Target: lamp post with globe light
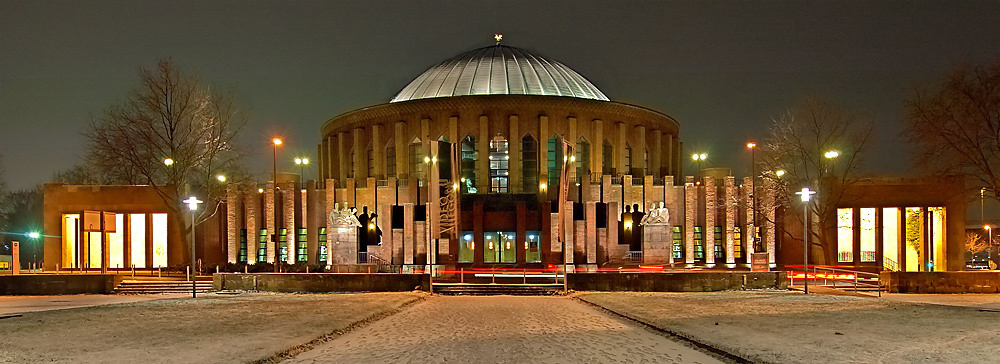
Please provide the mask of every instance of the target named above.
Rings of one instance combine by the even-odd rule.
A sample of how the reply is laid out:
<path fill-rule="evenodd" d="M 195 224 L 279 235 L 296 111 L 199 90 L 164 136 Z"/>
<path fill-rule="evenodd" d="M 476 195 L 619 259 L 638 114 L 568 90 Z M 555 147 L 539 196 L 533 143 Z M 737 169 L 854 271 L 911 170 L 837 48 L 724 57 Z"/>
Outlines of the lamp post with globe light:
<path fill-rule="evenodd" d="M 277 211 L 273 212 L 274 218 L 274 231 L 270 232 L 274 246 L 274 272 L 280 272 L 280 251 L 278 233 L 277 233 L 279 224 Z M 279 188 L 277 179 L 276 164 L 277 157 L 276 156 L 277 147 L 283 144 L 282 139 L 276 137 L 272 139 L 273 151 L 273 180 L 274 188 L 273 190 L 272 209 L 276 208 L 276 202 L 278 198 L 278 192 Z"/>
<path fill-rule="evenodd" d="M 191 231 L 190 235 L 191 255 L 191 268 L 190 266 L 191 273 L 192 297 L 196 299 L 196 259 L 195 236 L 195 213 L 199 204 L 204 202 L 192 196 L 187 199 L 182 201 L 183 203 L 187 204 L 191 214 Z"/>
<path fill-rule="evenodd" d="M 816 194 L 816 191 L 812 191 L 808 187 L 804 187 L 800 192 L 796 192 L 800 197 L 803 207 L 803 258 L 803 271 L 804 293 L 808 295 L 808 272 L 809 248 L 808 208 L 812 195 Z"/>
<path fill-rule="evenodd" d="M 294 159 L 294 163 L 299 166 L 300 170 L 300 175 L 299 175 L 302 182 L 302 187 L 300 188 L 305 188 L 305 181 L 306 181 L 304 173 L 304 169 L 309 163 L 309 159 L 304 157 L 298 157 Z"/>

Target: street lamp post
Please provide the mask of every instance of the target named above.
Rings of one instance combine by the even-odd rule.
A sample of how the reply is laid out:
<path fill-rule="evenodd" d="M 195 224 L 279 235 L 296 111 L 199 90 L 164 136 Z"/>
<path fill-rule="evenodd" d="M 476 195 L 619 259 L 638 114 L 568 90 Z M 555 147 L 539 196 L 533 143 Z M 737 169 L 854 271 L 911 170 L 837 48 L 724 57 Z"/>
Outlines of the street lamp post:
<path fill-rule="evenodd" d="M 696 154 L 692 154 L 692 160 L 695 161 L 698 168 L 698 172 L 697 177 L 700 177 L 701 170 L 702 168 L 702 164 L 707 158 L 707 153 L 694 153 Z"/>
<path fill-rule="evenodd" d="M 988 245 L 987 254 L 988 252 L 987 261 L 987 266 L 989 269 L 989 264 L 992 260 L 992 252 L 993 248 L 992 239 L 992 227 L 989 225 L 984 225 L 984 229 L 985 229 L 988 235 Z"/>
<path fill-rule="evenodd" d="M 302 181 L 302 188 L 305 188 L 305 182 L 304 169 L 309 163 L 309 159 L 307 158 L 301 157 L 303 158 L 298 157 L 294 159 L 294 163 L 299 166 L 300 170 L 300 178 Z"/>
<path fill-rule="evenodd" d="M 279 227 L 278 215 L 276 208 L 276 202 L 278 198 L 278 191 L 279 189 L 277 180 L 276 163 L 276 151 L 278 146 L 284 144 L 281 138 L 272 138 L 273 150 L 273 183 L 274 185 L 272 203 L 272 207 L 274 219 L 274 231 L 271 232 L 272 239 L 274 243 L 274 272 L 280 272 L 280 250 L 278 233 Z"/>
<path fill-rule="evenodd" d="M 759 230 L 758 219 L 758 209 L 756 189 L 757 185 L 756 183 L 755 162 L 755 147 L 758 145 L 753 141 L 751 141 L 746 144 L 747 149 L 749 149 L 751 153 L 751 166 L 750 171 L 751 183 L 751 190 L 750 190 L 752 202 L 752 223 L 755 231 L 750 232 L 755 243 L 754 252 L 761 252 L 765 250 L 759 239 L 759 235 L 756 230 Z"/>
<path fill-rule="evenodd" d="M 803 271 L 804 293 L 808 295 L 808 268 L 809 248 L 808 211 L 808 206 L 812 195 L 817 193 L 815 191 L 811 191 L 808 187 L 804 187 L 801 191 L 796 193 L 796 194 L 800 195 L 803 207 L 803 252 Z"/>
<path fill-rule="evenodd" d="M 195 212 L 199 205 L 204 201 L 198 200 L 196 197 L 192 196 L 187 199 L 182 201 L 182 202 L 187 204 L 191 214 L 191 231 L 190 235 L 191 255 L 191 273 L 192 293 L 192 297 L 196 299 L 196 272 L 195 267 L 196 259 L 195 236 Z"/>
<path fill-rule="evenodd" d="M 839 157 L 840 153 L 836 150 L 831 150 L 824 153 L 824 158 L 828 159 L 831 161 L 825 166 L 826 171 L 824 172 L 829 173 L 831 172 L 831 170 L 835 170 L 835 168 L 831 168 L 831 166 L 834 162 L 835 159 Z"/>

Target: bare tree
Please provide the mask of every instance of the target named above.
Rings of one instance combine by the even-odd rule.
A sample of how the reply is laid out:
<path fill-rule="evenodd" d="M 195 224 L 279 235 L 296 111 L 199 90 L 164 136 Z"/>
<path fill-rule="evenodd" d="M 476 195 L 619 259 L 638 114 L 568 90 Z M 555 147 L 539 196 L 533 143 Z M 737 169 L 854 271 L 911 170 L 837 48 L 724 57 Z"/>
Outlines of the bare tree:
<path fill-rule="evenodd" d="M 1000 184 L 1000 58 L 989 65 L 976 67 L 962 66 L 951 72 L 937 87 L 917 90 L 905 103 L 905 133 L 917 149 L 917 163 L 933 172 L 962 175 L 979 184 L 969 186 L 975 188 L 985 187 L 995 198 L 999 198 Z"/>
<path fill-rule="evenodd" d="M 87 159 L 96 170 L 102 183 L 139 184 L 152 186 L 175 215 L 181 211 L 181 201 L 187 192 L 198 193 L 202 199 L 209 202 L 198 217 L 199 222 L 209 218 L 215 211 L 225 192 L 224 184 L 215 179 L 218 174 L 226 174 L 231 181 L 247 175 L 241 172 L 238 162 L 242 155 L 234 146 L 234 139 L 245 123 L 245 116 L 236 109 L 232 92 L 216 92 L 204 85 L 195 77 L 180 72 L 170 59 L 159 60 L 154 68 L 139 68 L 140 82 L 123 103 L 111 106 L 92 121 L 90 127 L 85 133 L 90 145 Z"/>
<path fill-rule="evenodd" d="M 982 238 L 981 234 L 974 232 L 966 232 L 966 239 L 965 246 L 967 251 L 974 254 L 976 253 L 983 252 L 989 249 L 989 244 L 987 240 Z"/>
<path fill-rule="evenodd" d="M 836 206 L 844 201 L 844 187 L 859 182 L 855 175 L 872 133 L 873 124 L 870 119 L 851 113 L 820 98 L 806 97 L 790 109 L 773 119 L 768 136 L 761 147 L 759 166 L 763 179 L 761 195 L 773 196 L 774 206 L 759 206 L 759 208 L 773 208 L 789 210 L 785 217 L 785 222 L 799 221 L 796 226 L 802 226 L 802 217 L 800 213 L 801 207 L 792 193 L 794 189 L 806 187 L 819 191 L 810 205 L 813 226 L 810 230 L 810 251 L 818 246 L 822 249 L 824 259 L 831 256 L 836 243 L 836 236 L 828 236 L 836 225 Z M 791 236 L 777 220 L 774 225 L 785 234 Z M 794 237 L 801 239 L 801 235 Z"/>

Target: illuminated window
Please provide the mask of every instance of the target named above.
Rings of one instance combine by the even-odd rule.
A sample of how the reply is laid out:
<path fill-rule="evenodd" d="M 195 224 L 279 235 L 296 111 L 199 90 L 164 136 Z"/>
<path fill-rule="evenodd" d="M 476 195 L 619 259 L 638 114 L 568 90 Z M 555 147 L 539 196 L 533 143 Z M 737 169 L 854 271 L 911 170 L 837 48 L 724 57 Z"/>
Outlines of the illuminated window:
<path fill-rule="evenodd" d="M 328 259 L 327 242 L 327 231 L 326 227 L 320 227 L 319 230 L 318 245 L 319 243 L 318 250 L 319 254 L 318 261 L 321 262 L 326 263 Z"/>
<path fill-rule="evenodd" d="M 558 188 L 559 185 L 563 160 L 563 146 L 559 137 L 553 137 L 549 139 L 546 153 L 547 155 L 548 185 L 550 190 Z"/>
<path fill-rule="evenodd" d="M 279 262 L 288 262 L 288 249 L 287 228 L 278 228 L 279 236 L 279 248 L 280 246 L 279 255 Z"/>
<path fill-rule="evenodd" d="M 541 231 L 526 231 L 527 237 L 526 235 L 525 252 L 526 262 L 531 263 L 541 263 L 541 254 L 540 243 Z"/>
<path fill-rule="evenodd" d="M 307 228 L 297 228 L 296 246 L 295 244 L 296 252 L 296 261 L 300 262 L 304 262 L 308 261 L 307 236 Z"/>
<path fill-rule="evenodd" d="M 876 208 L 861 208 L 860 211 L 860 256 L 861 262 L 876 262 L 876 253 L 875 249 L 876 243 Z"/>
<path fill-rule="evenodd" d="M 500 259 L 500 251 L 498 234 L 494 232 L 488 232 L 484 234 L 484 255 L 483 255 L 485 263 L 498 263 Z"/>
<path fill-rule="evenodd" d="M 734 227 L 734 258 L 739 259 L 743 258 L 743 245 L 742 232 L 741 228 L 737 226 L 738 227 Z"/>
<path fill-rule="evenodd" d="M 115 214 L 115 233 L 107 233 L 109 254 L 108 267 L 111 268 L 125 268 L 125 254 L 124 256 L 125 246 L 124 214 Z"/>
<path fill-rule="evenodd" d="M 521 144 L 521 157 L 523 188 L 525 193 L 534 193 L 538 191 L 538 174 L 539 170 L 538 163 L 538 145 L 534 138 L 529 135 L 525 135 L 522 139 Z"/>
<path fill-rule="evenodd" d="M 77 234 L 79 227 L 80 214 L 64 214 L 62 217 L 63 226 L 62 233 L 62 239 L 63 253 L 61 266 L 64 268 L 78 268 L 79 257 L 79 251 L 77 247 Z"/>
<path fill-rule="evenodd" d="M 168 265 L 167 238 L 168 234 L 167 225 L 168 221 L 167 214 L 163 213 L 152 214 L 152 231 L 153 267 L 165 267 Z"/>
<path fill-rule="evenodd" d="M 704 243 L 703 234 L 703 230 L 701 226 L 694 226 L 694 251 L 695 259 L 705 259 Z"/>
<path fill-rule="evenodd" d="M 239 251 L 237 259 L 238 262 L 247 262 L 248 244 L 247 229 L 240 229 L 240 242 Z"/>
<path fill-rule="evenodd" d="M 129 214 L 129 232 L 130 254 L 131 265 L 137 268 L 146 268 L 146 214 Z"/>
<path fill-rule="evenodd" d="M 931 230 L 930 239 L 932 246 L 930 256 L 932 257 L 931 268 L 935 271 L 942 271 L 946 270 L 944 245 L 946 229 L 945 228 L 945 207 L 928 207 L 927 212 L 930 222 L 929 226 Z"/>
<path fill-rule="evenodd" d="M 267 229 L 260 229 L 258 234 L 257 255 L 257 262 L 264 262 L 268 261 L 267 253 L 267 249 L 268 235 Z"/>
<path fill-rule="evenodd" d="M 86 232 L 85 235 L 87 248 L 87 252 L 86 256 L 87 260 L 85 267 L 89 268 L 101 268 L 102 254 L 101 238 L 104 233 L 98 232 Z"/>
<path fill-rule="evenodd" d="M 837 211 L 837 230 L 838 262 L 853 262 L 853 208 L 839 208 Z"/>
<path fill-rule="evenodd" d="M 576 146 L 575 152 L 576 156 L 575 167 L 576 165 L 576 175 L 579 180 L 581 180 L 589 175 L 590 148 L 590 144 L 586 140 L 581 137 Z"/>
<path fill-rule="evenodd" d="M 474 259 L 475 242 L 474 241 L 473 232 L 469 231 L 465 231 L 460 234 L 459 243 L 459 247 L 458 262 L 463 263 L 472 263 Z"/>
<path fill-rule="evenodd" d="M 899 208 L 883 208 L 883 227 L 882 231 L 883 247 L 883 260 L 882 265 L 884 270 L 899 271 L 899 261 L 900 263 L 899 250 L 900 218 L 900 212 Z"/>
<path fill-rule="evenodd" d="M 489 163 L 490 193 L 509 193 L 508 185 L 509 181 L 509 146 L 507 141 L 504 137 L 497 135 L 489 142 Z"/>
<path fill-rule="evenodd" d="M 469 135 L 461 142 L 461 165 L 462 193 L 478 193 L 476 186 L 477 174 L 476 167 L 478 156 L 476 149 L 476 142 L 474 136 Z"/>
<path fill-rule="evenodd" d="M 723 241 L 722 226 L 715 226 L 714 233 L 714 251 L 715 259 L 719 260 L 724 259 L 724 254 L 725 250 L 724 249 Z"/>
<path fill-rule="evenodd" d="M 683 259 L 684 255 L 683 237 L 682 232 L 680 226 L 672 226 L 673 234 L 672 255 L 675 260 Z"/>

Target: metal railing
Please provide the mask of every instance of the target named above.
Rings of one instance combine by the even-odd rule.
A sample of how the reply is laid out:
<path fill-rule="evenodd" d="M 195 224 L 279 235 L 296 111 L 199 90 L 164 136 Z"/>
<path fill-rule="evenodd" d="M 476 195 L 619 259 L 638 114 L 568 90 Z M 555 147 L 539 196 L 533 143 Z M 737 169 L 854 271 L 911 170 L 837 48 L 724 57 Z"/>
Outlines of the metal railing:
<path fill-rule="evenodd" d="M 634 185 L 643 185 L 644 183 L 644 177 L 640 177 L 642 176 L 638 177 L 632 177 L 631 180 L 631 184 Z"/>
<path fill-rule="evenodd" d="M 883 257 L 883 269 L 885 270 L 894 271 L 898 271 L 899 269 L 898 263 L 894 260 L 890 258 L 886 257 Z"/>
<path fill-rule="evenodd" d="M 652 180 L 652 184 L 655 186 L 663 186 L 664 184 L 664 180 L 666 180 L 662 177 L 654 177 Z"/>
<path fill-rule="evenodd" d="M 842 289 L 849 289 L 855 291 L 868 290 L 866 291 L 876 290 L 880 298 L 884 288 L 879 280 L 879 274 L 845 269 L 816 266 L 808 266 L 803 269 L 797 266 L 792 266 L 787 272 L 787 276 L 789 280 L 789 285 L 795 285 L 796 279 L 802 284 L 807 280 L 813 285 Z M 822 280 L 822 284 L 818 283 Z"/>
<path fill-rule="evenodd" d="M 628 251 L 625 257 L 625 261 L 635 263 L 642 263 L 643 261 L 643 251 Z"/>
<path fill-rule="evenodd" d="M 369 259 L 369 254 L 366 252 L 358 252 L 358 263 L 368 263 Z"/>
<path fill-rule="evenodd" d="M 623 177 L 621 176 L 612 176 L 611 179 L 611 184 L 614 185 L 622 185 L 623 181 Z"/>
<path fill-rule="evenodd" d="M 382 179 L 376 181 L 376 187 L 388 187 L 389 183 L 388 184 L 388 180 Z"/>

